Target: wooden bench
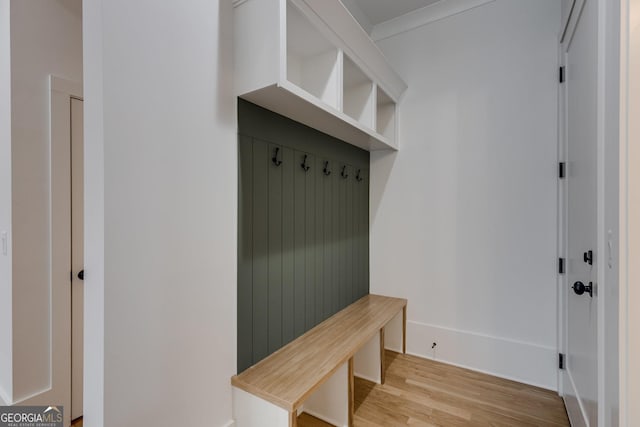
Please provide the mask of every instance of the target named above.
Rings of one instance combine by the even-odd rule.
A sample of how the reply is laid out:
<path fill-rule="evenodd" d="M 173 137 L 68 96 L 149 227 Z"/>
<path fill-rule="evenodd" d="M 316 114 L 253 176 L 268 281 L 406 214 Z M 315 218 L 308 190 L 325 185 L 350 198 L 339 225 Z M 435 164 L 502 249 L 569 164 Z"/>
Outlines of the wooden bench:
<path fill-rule="evenodd" d="M 258 426 L 296 427 L 298 413 L 300 408 L 333 424 L 353 426 L 354 397 L 353 382 L 354 373 L 384 383 L 384 371 L 385 327 L 393 320 L 394 330 L 387 333 L 395 335 L 395 343 L 401 342 L 402 352 L 406 352 L 406 300 L 375 295 L 367 295 L 334 315 L 295 340 L 248 369 L 232 378 L 234 406 L 234 416 L 237 427 Z"/>

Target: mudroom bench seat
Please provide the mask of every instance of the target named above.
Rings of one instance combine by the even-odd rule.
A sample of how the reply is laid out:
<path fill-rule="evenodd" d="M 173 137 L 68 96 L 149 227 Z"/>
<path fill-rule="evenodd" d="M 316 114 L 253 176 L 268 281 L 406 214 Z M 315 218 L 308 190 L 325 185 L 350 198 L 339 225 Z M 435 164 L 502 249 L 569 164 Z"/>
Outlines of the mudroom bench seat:
<path fill-rule="evenodd" d="M 337 313 L 266 358 L 232 378 L 234 419 L 237 427 L 263 426 L 286 427 L 296 426 L 298 414 L 304 411 L 337 426 L 353 426 L 354 398 L 354 375 L 380 383 L 384 383 L 384 348 L 391 348 L 397 351 L 406 352 L 406 299 L 374 295 L 367 295 Z"/>

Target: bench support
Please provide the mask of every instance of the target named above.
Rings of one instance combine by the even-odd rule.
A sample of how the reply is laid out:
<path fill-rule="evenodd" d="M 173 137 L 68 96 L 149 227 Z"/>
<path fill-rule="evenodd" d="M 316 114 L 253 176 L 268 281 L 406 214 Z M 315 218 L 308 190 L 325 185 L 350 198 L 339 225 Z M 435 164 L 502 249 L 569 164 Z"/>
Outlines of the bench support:
<path fill-rule="evenodd" d="M 383 384 L 385 383 L 385 373 L 386 369 L 385 358 L 385 329 L 384 327 L 379 332 L 380 336 L 379 341 L 380 339 L 380 379 L 381 379 L 380 383 Z"/>
<path fill-rule="evenodd" d="M 313 391 L 305 400 L 301 407 L 301 410 L 333 425 L 341 427 L 349 425 L 349 406 L 351 390 L 350 391 L 351 381 L 349 367 L 350 364 L 348 360 L 340 366 L 327 380 Z"/>
<path fill-rule="evenodd" d="M 290 413 L 286 410 L 253 394 L 247 392 L 236 387 L 232 387 L 233 397 L 233 413 L 236 427 L 251 427 L 255 426 L 268 427 L 290 427 L 291 417 Z"/>
<path fill-rule="evenodd" d="M 353 427 L 354 423 L 355 402 L 354 397 L 355 390 L 354 379 L 354 361 L 353 357 L 348 360 L 348 382 L 349 380 L 348 389 L 349 398 L 348 407 L 348 426 Z"/>

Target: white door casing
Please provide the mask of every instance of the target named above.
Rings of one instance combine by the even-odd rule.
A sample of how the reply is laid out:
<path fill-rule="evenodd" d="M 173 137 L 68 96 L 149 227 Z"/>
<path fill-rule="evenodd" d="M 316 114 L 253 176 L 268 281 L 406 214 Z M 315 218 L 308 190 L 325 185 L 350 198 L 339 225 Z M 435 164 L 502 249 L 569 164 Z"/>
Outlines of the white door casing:
<path fill-rule="evenodd" d="M 577 1 L 572 14 L 574 21 L 564 39 L 566 74 L 564 99 L 566 103 L 566 130 L 567 144 L 566 151 L 567 177 L 564 192 L 566 199 L 566 281 L 563 291 L 564 314 L 562 335 L 566 354 L 566 366 L 561 379 L 561 386 L 570 419 L 574 426 L 586 425 L 597 426 L 598 405 L 597 324 L 598 319 L 597 300 L 597 179 L 597 76 L 598 52 L 597 47 L 598 27 L 597 2 L 593 0 Z M 593 286 L 593 298 L 587 292 L 578 296 L 571 287 L 578 282 Z M 591 263 L 584 260 L 589 251 L 593 254 Z"/>
<path fill-rule="evenodd" d="M 84 272 L 84 220 L 84 201 L 83 134 L 83 101 L 77 98 L 71 98 L 71 193 L 71 273 L 71 297 L 72 301 L 71 338 L 72 351 L 71 358 L 72 371 L 71 376 L 71 418 L 75 419 L 83 415 L 83 316 L 84 282 L 79 276 L 79 272 Z"/>

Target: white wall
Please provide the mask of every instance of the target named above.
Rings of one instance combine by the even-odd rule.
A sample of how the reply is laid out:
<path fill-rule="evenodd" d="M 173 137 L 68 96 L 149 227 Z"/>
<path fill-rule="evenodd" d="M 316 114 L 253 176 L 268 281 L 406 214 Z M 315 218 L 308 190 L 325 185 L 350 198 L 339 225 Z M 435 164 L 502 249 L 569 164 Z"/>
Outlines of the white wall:
<path fill-rule="evenodd" d="M 85 293 L 85 422 L 93 427 L 223 425 L 232 418 L 230 378 L 236 371 L 236 282 L 237 170 L 236 111 L 232 88 L 231 2 L 202 0 L 172 1 L 84 0 L 85 103 L 85 262 L 86 270 Z"/>
<path fill-rule="evenodd" d="M 9 0 L 0 0 L 0 401 L 11 402 L 13 393 L 12 377 L 12 319 L 11 254 L 9 250 L 10 242 L 11 218 L 11 81 L 10 48 L 10 5 Z M 7 245 L 7 253 L 4 255 L 3 244 Z M 2 239 L 6 234 L 6 243 Z"/>
<path fill-rule="evenodd" d="M 408 352 L 553 389 L 557 388 L 556 320 L 557 218 L 557 35 L 560 24 L 560 3 L 555 0 L 499 0 L 469 11 L 378 41 L 384 53 L 410 86 L 400 105 L 400 152 L 372 154 L 371 239 L 371 292 L 408 297 Z M 434 351 L 430 350 L 433 341 L 439 343 Z"/>
<path fill-rule="evenodd" d="M 10 2 L 11 36 L 11 118 L 12 251 L 13 381 L 13 402 L 18 401 L 49 388 L 51 375 L 50 325 L 50 216 L 49 95 L 49 75 L 53 74 L 69 80 L 80 82 L 82 78 L 81 6 L 80 0 L 57 0 L 42 2 Z"/>

